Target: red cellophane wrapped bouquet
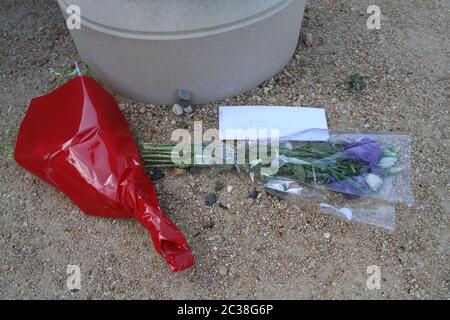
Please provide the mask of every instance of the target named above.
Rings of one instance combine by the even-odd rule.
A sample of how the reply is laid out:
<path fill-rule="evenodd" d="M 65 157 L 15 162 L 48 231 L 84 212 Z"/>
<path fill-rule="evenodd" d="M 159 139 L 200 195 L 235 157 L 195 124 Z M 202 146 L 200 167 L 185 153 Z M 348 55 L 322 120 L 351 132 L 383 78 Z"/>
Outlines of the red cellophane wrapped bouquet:
<path fill-rule="evenodd" d="M 182 271 L 194 265 L 194 259 L 184 237 L 177 227 L 166 217 L 160 208 L 152 181 L 145 175 L 135 141 L 125 119 L 113 97 L 92 78 L 80 76 L 68 82 L 48 95 L 33 99 L 19 131 L 15 152 L 15 159 L 19 165 L 63 192 L 87 215 L 116 218 L 135 218 L 149 231 L 157 252 L 162 255 L 173 271 Z"/>

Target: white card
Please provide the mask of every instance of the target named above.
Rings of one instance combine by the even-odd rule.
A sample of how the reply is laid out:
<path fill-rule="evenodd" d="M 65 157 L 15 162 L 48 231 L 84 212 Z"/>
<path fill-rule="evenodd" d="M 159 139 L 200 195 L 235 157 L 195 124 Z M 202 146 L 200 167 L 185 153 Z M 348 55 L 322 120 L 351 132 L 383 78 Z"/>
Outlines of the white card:
<path fill-rule="evenodd" d="M 278 130 L 280 138 L 289 137 L 289 140 L 300 141 L 325 141 L 329 139 L 328 131 L 328 127 L 325 110 L 321 108 L 299 107 L 267 106 L 243 106 L 233 107 L 225 106 L 219 108 L 219 128 L 221 140 L 241 140 L 254 139 L 254 132 L 256 131 L 258 135 L 258 139 L 266 139 L 272 136 L 271 130 Z"/>

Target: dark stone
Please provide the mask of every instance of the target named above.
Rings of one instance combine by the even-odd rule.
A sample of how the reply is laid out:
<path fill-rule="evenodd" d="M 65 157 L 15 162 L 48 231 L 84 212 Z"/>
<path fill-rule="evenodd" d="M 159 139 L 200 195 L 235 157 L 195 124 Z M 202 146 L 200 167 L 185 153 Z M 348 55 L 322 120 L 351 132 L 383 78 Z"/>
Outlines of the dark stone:
<path fill-rule="evenodd" d="M 206 229 L 214 229 L 212 228 L 216 225 L 215 224 L 214 222 L 210 222 L 210 223 L 204 225 L 203 228 Z"/>
<path fill-rule="evenodd" d="M 215 191 L 218 192 L 222 191 L 224 187 L 223 183 L 219 181 L 217 181 L 215 185 Z"/>
<path fill-rule="evenodd" d="M 225 205 L 221 203 L 219 203 L 219 207 L 222 209 L 227 210 L 230 209 Z"/>
<path fill-rule="evenodd" d="M 166 176 L 165 175 L 161 170 L 157 169 L 156 169 L 152 172 L 151 177 L 153 181 L 157 181 L 162 179 Z"/>
<path fill-rule="evenodd" d="M 216 194 L 213 193 L 208 195 L 205 198 L 205 203 L 208 205 L 215 205 L 213 204 L 217 203 L 217 199 Z"/>
<path fill-rule="evenodd" d="M 257 199 L 259 193 L 258 192 L 255 188 L 254 190 L 253 190 L 248 193 L 248 197 L 253 199 Z"/>
<path fill-rule="evenodd" d="M 185 123 L 187 122 L 182 122 L 180 125 L 181 128 L 184 129 L 189 129 L 189 124 Z"/>
<path fill-rule="evenodd" d="M 178 91 L 178 96 L 181 101 L 190 101 L 192 96 L 191 92 L 187 90 L 181 89 L 179 90 Z"/>

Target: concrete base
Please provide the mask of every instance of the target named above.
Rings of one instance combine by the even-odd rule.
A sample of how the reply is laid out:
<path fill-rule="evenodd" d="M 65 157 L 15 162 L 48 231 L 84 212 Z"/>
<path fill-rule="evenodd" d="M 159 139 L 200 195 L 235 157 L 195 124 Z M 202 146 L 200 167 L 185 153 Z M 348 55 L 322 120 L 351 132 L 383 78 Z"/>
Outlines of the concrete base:
<path fill-rule="evenodd" d="M 252 89 L 278 72 L 288 63 L 296 49 L 304 10 L 304 0 L 246 0 L 244 5 L 241 0 L 217 0 L 213 2 L 209 0 L 156 0 L 136 1 L 98 0 L 94 1 L 82 0 L 58 0 L 65 15 L 69 2 L 80 6 L 82 18 L 82 30 L 71 30 L 72 35 L 82 58 L 105 85 L 113 91 L 136 100 L 156 104 L 172 104 L 177 102 L 177 89 L 185 89 L 192 92 L 192 102 L 198 104 L 231 97 Z M 100 9 L 107 4 L 107 10 Z M 135 5 L 127 7 L 131 1 Z"/>

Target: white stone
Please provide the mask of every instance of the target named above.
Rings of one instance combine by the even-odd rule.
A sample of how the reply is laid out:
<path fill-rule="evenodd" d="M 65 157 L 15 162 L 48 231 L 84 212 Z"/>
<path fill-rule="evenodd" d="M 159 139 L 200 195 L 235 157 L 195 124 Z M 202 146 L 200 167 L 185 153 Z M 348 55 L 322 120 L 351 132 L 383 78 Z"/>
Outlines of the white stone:
<path fill-rule="evenodd" d="M 173 113 L 179 116 L 183 115 L 184 111 L 182 106 L 178 104 L 174 104 L 176 105 L 173 105 L 172 109 Z"/>

